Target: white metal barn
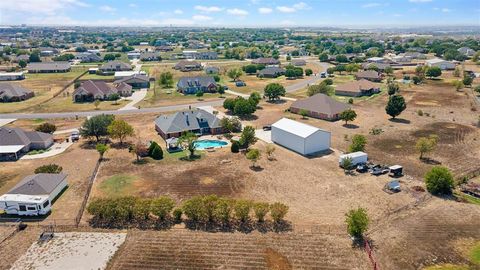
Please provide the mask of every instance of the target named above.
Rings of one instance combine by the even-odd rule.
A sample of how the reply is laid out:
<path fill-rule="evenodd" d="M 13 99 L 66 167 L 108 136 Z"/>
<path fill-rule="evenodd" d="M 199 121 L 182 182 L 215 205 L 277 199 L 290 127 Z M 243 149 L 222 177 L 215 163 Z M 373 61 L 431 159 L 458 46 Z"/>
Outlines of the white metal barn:
<path fill-rule="evenodd" d="M 308 155 L 329 149 L 331 142 L 331 133 L 327 131 L 296 121 L 285 118 L 283 118 L 272 125 L 271 134 L 271 140 L 276 143 L 303 155 Z"/>

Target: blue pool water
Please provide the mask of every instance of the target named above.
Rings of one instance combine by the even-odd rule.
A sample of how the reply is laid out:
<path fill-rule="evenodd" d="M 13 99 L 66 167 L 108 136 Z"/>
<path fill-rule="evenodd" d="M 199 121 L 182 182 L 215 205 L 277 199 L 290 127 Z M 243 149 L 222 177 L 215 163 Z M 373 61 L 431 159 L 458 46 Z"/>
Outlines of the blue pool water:
<path fill-rule="evenodd" d="M 227 142 L 218 140 L 199 140 L 195 142 L 196 148 L 196 149 L 200 150 L 213 147 L 213 148 L 217 148 L 225 146 L 228 144 Z"/>

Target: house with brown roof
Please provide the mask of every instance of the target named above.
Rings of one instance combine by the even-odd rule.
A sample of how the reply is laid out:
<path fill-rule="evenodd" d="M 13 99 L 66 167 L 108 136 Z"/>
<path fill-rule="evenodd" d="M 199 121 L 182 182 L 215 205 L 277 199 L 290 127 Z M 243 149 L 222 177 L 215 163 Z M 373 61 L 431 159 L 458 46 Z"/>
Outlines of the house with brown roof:
<path fill-rule="evenodd" d="M 380 92 L 380 85 L 364 79 L 361 79 L 361 80 L 349 82 L 339 85 L 336 87 L 335 92 L 336 95 L 349 96 L 356 97 L 360 96 L 371 95 Z"/>
<path fill-rule="evenodd" d="M 173 68 L 176 70 L 179 70 L 183 72 L 194 71 L 199 71 L 203 69 L 202 65 L 198 62 L 197 61 L 193 61 L 181 60 L 183 61 L 179 61 Z"/>
<path fill-rule="evenodd" d="M 69 62 L 35 62 L 33 63 L 29 63 L 27 67 L 28 73 L 60 73 L 69 72 L 71 68 L 71 66 Z"/>
<path fill-rule="evenodd" d="M 118 61 L 110 61 L 106 63 L 99 68 L 100 71 L 105 73 L 109 73 L 117 71 L 128 71 L 132 70 L 132 66 L 130 64 Z"/>
<path fill-rule="evenodd" d="M 374 70 L 366 70 L 364 71 L 360 71 L 355 74 L 355 78 L 358 80 L 364 79 L 375 82 L 380 82 L 382 79 L 382 74 Z"/>
<path fill-rule="evenodd" d="M 22 155 L 32 150 L 43 150 L 49 148 L 53 143 L 53 136 L 50 134 L 34 131 L 25 131 L 19 128 L 14 128 L 0 127 L 0 160 L 16 160 Z"/>
<path fill-rule="evenodd" d="M 150 86 L 150 80 L 148 76 L 144 74 L 140 74 L 136 73 L 138 74 L 133 74 L 133 75 L 122 78 L 115 81 L 114 82 L 115 85 L 125 84 L 129 85 L 133 88 L 149 88 Z"/>
<path fill-rule="evenodd" d="M 132 86 L 122 82 L 114 86 L 108 84 L 103 81 L 95 81 L 89 80 L 82 83 L 79 87 L 75 89 L 72 95 L 74 102 L 91 102 L 95 100 L 105 100 L 114 99 L 117 93 L 120 96 L 130 96 L 132 93 Z"/>
<path fill-rule="evenodd" d="M 17 84 L 5 83 L 0 83 L 0 102 L 16 102 L 25 100 L 30 98 L 34 96 L 34 92 L 21 86 Z"/>
<path fill-rule="evenodd" d="M 252 64 L 257 64 L 269 66 L 270 65 L 280 65 L 280 61 L 277 59 L 275 59 L 270 57 L 268 58 L 260 58 L 254 59 L 252 60 Z"/>
<path fill-rule="evenodd" d="M 311 117 L 325 120 L 334 121 L 338 120 L 340 113 L 350 108 L 350 106 L 344 103 L 336 101 L 336 100 L 324 94 L 319 93 L 312 96 L 311 97 L 293 102 L 289 109 L 291 113 L 299 114 L 302 110 L 306 111 L 308 116 Z"/>

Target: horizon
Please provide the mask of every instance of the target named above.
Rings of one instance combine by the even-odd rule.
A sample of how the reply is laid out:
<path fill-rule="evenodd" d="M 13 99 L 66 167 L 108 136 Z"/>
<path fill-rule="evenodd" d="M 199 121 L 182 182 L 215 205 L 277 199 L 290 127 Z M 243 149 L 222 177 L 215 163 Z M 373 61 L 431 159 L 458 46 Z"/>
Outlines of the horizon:
<path fill-rule="evenodd" d="M 103 1 L 91 0 L 24 0 L 20 3 L 10 0 L 0 2 L 0 25 L 8 26 L 13 25 L 83 27 L 195 27 L 222 28 L 300 28 L 304 27 L 363 28 L 391 28 L 480 26 L 480 2 L 473 3 L 467 0 L 453 1 L 419 0 L 395 0 L 386 2 L 378 1 L 358 1 L 346 0 L 333 2 L 321 1 L 284 1 L 249 0 L 243 3 L 214 0 L 206 1 L 189 0 L 178 3 L 148 0 L 134 1 L 123 0 L 117 1 L 107 0 Z"/>

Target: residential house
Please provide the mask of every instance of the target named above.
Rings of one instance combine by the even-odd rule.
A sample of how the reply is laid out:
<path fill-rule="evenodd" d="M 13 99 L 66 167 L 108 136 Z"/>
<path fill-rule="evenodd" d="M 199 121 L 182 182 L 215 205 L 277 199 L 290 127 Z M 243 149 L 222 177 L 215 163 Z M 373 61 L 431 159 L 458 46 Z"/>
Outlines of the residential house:
<path fill-rule="evenodd" d="M 24 178 L 5 194 L 0 197 L 0 209 L 4 211 L 6 214 L 15 215 L 24 215 L 28 216 L 47 215 L 51 210 L 52 204 L 55 200 L 67 186 L 68 184 L 66 180 L 67 175 L 62 173 L 58 174 L 41 173 L 27 176 Z"/>
<path fill-rule="evenodd" d="M 94 53 L 88 52 L 83 52 L 76 54 L 74 57 L 84 63 L 87 62 L 102 62 L 103 60 L 100 56 Z"/>
<path fill-rule="evenodd" d="M 187 132 L 192 132 L 198 135 L 203 135 L 208 134 L 213 135 L 225 132 L 220 123 L 220 119 L 210 112 L 198 108 L 196 109 L 179 112 L 167 115 L 160 115 L 155 121 L 155 129 L 163 139 L 168 139 L 173 137 L 177 138 Z"/>
<path fill-rule="evenodd" d="M 267 67 L 261 70 L 257 73 L 257 77 L 266 78 L 277 78 L 277 77 L 285 74 L 285 69 L 277 67 Z"/>
<path fill-rule="evenodd" d="M 194 94 L 197 92 L 201 91 L 205 93 L 208 92 L 216 92 L 217 88 L 217 85 L 213 77 L 209 76 L 198 76 L 194 77 L 181 77 L 177 84 L 177 88 L 178 92 L 185 94 Z"/>
<path fill-rule="evenodd" d="M 218 59 L 218 55 L 217 52 L 211 51 L 207 51 L 205 52 L 198 52 L 195 54 L 194 55 L 194 59 L 201 60 L 213 60 Z"/>
<path fill-rule="evenodd" d="M 252 64 L 257 64 L 261 65 L 270 66 L 280 65 L 280 61 L 278 59 L 270 58 L 257 58 L 252 60 Z"/>
<path fill-rule="evenodd" d="M 290 107 L 290 112 L 297 114 L 301 114 L 301 111 L 306 111 L 308 116 L 315 118 L 332 121 L 335 121 L 339 119 L 340 113 L 350 108 L 350 106 L 344 103 L 336 101 L 336 100 L 324 94 L 319 93 L 305 99 L 298 100 L 292 103 Z"/>
<path fill-rule="evenodd" d="M 50 134 L 34 131 L 25 131 L 19 128 L 14 128 L 0 127 L 0 160 L 16 160 L 22 155 L 32 150 L 44 150 L 50 147 L 53 143 L 53 136 Z"/>
<path fill-rule="evenodd" d="M 205 73 L 208 74 L 218 74 L 220 70 L 218 67 L 210 66 L 205 68 Z"/>
<path fill-rule="evenodd" d="M 375 82 L 379 82 L 382 80 L 382 76 L 381 73 L 374 70 L 366 70 L 364 71 L 360 71 L 355 74 L 356 81 L 357 80 L 365 79 L 367 80 Z"/>
<path fill-rule="evenodd" d="M 468 47 L 462 47 L 457 50 L 457 51 L 464 55 L 468 57 L 472 57 L 474 56 L 476 52 L 472 49 Z"/>
<path fill-rule="evenodd" d="M 303 59 L 294 59 L 291 61 L 292 65 L 297 66 L 304 66 L 306 65 L 306 61 Z"/>
<path fill-rule="evenodd" d="M 27 67 L 28 73 L 61 73 L 68 72 L 71 70 L 71 66 L 69 62 L 35 62 L 33 63 L 29 63 Z"/>
<path fill-rule="evenodd" d="M 53 56 L 59 54 L 59 50 L 55 48 L 49 47 L 41 47 L 38 49 L 40 52 L 40 56 L 45 57 L 49 56 Z"/>
<path fill-rule="evenodd" d="M 184 61 L 179 61 L 173 68 L 184 72 L 193 71 L 198 71 L 202 70 L 203 67 L 202 66 L 199 62 L 194 61 L 190 61 L 182 60 Z"/>
<path fill-rule="evenodd" d="M 30 58 L 29 55 L 23 54 L 22 55 L 12 56 L 11 59 L 12 62 L 17 63 L 21 61 L 22 60 L 28 63 Z"/>
<path fill-rule="evenodd" d="M 437 58 L 433 58 L 435 59 L 430 59 L 425 61 L 426 65 L 429 67 L 438 67 L 443 70 L 451 70 L 455 69 L 456 66 L 455 63 L 441 59 Z"/>
<path fill-rule="evenodd" d="M 369 63 L 386 63 L 387 60 L 383 57 L 372 57 L 365 60 Z"/>
<path fill-rule="evenodd" d="M 364 79 L 361 79 L 361 80 L 349 82 L 339 85 L 336 87 L 335 92 L 336 95 L 349 96 L 357 97 L 360 96 L 371 95 L 380 92 L 380 85 L 369 81 Z"/>
<path fill-rule="evenodd" d="M 412 59 L 426 59 L 426 55 L 420 52 L 412 51 L 408 51 L 403 54 L 404 56 L 409 57 Z"/>
<path fill-rule="evenodd" d="M 115 87 L 107 84 L 103 81 L 95 81 L 89 80 L 84 82 L 78 87 L 74 91 L 72 95 L 74 102 L 90 102 L 96 100 L 105 100 L 109 99 L 112 95 L 117 94 L 120 96 L 130 96 L 132 92 L 132 87 L 122 82 L 117 84 Z"/>
<path fill-rule="evenodd" d="M 17 84 L 5 83 L 0 83 L 0 102 L 13 102 L 22 101 L 30 98 L 34 96 L 34 92 L 21 86 Z"/>
<path fill-rule="evenodd" d="M 157 47 L 156 46 L 156 50 L 160 51 L 161 52 L 168 52 L 173 51 L 173 47 L 164 45 L 162 45 Z"/>
<path fill-rule="evenodd" d="M 23 72 L 0 72 L 0 81 L 8 81 L 21 80 L 25 79 L 25 76 Z"/>
<path fill-rule="evenodd" d="M 115 86 L 123 83 L 129 85 L 133 88 L 149 88 L 150 86 L 150 82 L 149 77 L 143 74 L 133 74 L 133 75 L 119 79 L 114 82 Z"/>
<path fill-rule="evenodd" d="M 110 61 L 106 63 L 99 68 L 100 71 L 106 73 L 111 73 L 117 71 L 128 71 L 132 70 L 132 66 L 130 64 L 118 61 Z"/>
<path fill-rule="evenodd" d="M 127 54 L 127 58 L 130 60 L 136 59 L 140 59 L 140 54 L 141 56 L 140 52 L 128 52 Z"/>
<path fill-rule="evenodd" d="M 379 71 L 383 71 L 387 68 L 392 67 L 390 64 L 384 63 L 363 63 L 362 66 L 362 68 L 366 70 L 371 69 L 373 68 L 371 67 L 376 67 Z"/>
<path fill-rule="evenodd" d="M 160 61 L 161 59 L 160 54 L 153 52 L 145 52 L 140 54 L 140 60 L 143 61 Z"/>

